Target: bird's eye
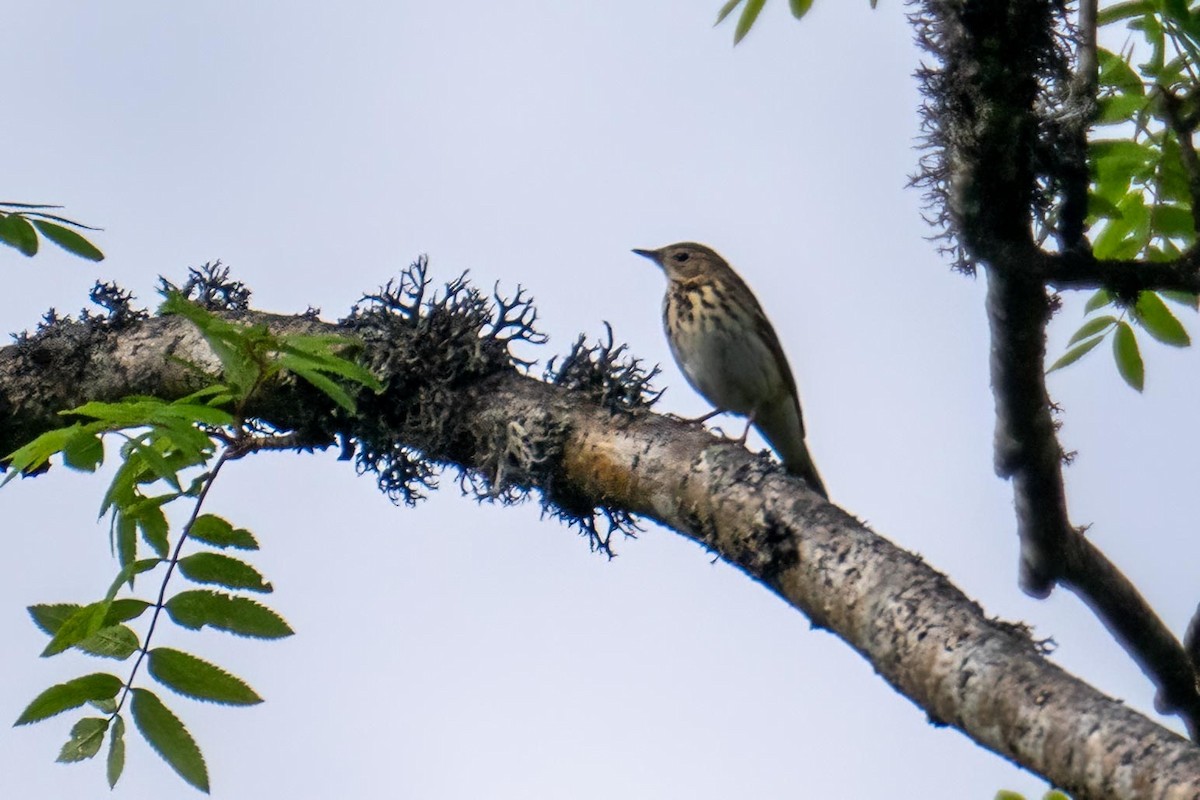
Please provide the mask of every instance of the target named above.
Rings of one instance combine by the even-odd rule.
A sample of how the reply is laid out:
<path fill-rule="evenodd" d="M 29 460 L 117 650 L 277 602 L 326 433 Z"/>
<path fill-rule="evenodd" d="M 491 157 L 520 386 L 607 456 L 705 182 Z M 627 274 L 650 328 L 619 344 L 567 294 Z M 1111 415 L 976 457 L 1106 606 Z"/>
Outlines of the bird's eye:
<path fill-rule="evenodd" d="M 680 263 L 685 262 L 689 259 L 689 253 L 685 252 L 674 254 L 673 259 Z"/>

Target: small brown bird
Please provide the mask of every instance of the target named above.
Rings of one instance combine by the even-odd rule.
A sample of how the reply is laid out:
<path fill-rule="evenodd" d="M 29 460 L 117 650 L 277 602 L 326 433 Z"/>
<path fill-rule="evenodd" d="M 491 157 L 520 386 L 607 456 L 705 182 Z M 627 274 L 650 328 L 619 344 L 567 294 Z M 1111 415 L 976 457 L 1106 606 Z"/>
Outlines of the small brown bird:
<path fill-rule="evenodd" d="M 701 244 L 684 242 L 653 250 L 633 249 L 634 253 L 650 259 L 662 268 L 668 280 L 663 313 L 664 325 L 672 354 L 691 386 L 716 408 L 697 422 L 725 412 L 748 416 L 748 424 L 740 440 L 743 444 L 752 423 L 779 455 L 787 471 L 804 479 L 811 489 L 827 498 L 827 492 L 808 452 L 796 385 L 775 331 L 748 286 L 719 254 Z"/>

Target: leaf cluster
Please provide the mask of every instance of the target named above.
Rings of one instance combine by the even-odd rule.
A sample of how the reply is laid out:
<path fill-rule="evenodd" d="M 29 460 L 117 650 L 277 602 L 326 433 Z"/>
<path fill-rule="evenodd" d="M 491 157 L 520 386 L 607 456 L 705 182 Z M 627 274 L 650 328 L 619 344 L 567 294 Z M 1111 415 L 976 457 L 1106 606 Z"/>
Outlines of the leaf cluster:
<path fill-rule="evenodd" d="M 100 515 L 109 517 L 110 543 L 119 567 L 104 596 L 95 602 L 38 604 L 28 608 L 34 623 L 49 636 L 44 658 L 75 650 L 94 656 L 132 663 L 125 679 L 101 671 L 47 688 L 17 717 L 18 726 L 41 721 L 88 704 L 104 716 L 85 716 L 74 724 L 57 760 L 70 763 L 93 758 L 108 740 L 107 777 L 114 786 L 124 769 L 126 713 L 153 748 L 187 783 L 207 793 L 210 783 L 203 754 L 184 724 L 153 691 L 136 683 L 141 665 L 158 685 L 188 698 L 228 705 L 253 705 L 262 700 L 246 681 L 195 655 L 178 649 L 152 646 L 152 636 L 162 615 L 184 630 L 208 628 L 246 637 L 272 640 L 292 635 L 292 629 L 280 615 L 249 595 L 269 595 L 273 587 L 254 566 L 229 551 L 253 552 L 259 548 L 255 535 L 201 508 L 224 462 L 277 444 L 242 412 L 255 393 L 273 381 L 302 379 L 348 411 L 355 410 L 355 396 L 342 384 L 371 389 L 380 385 L 366 369 L 343 355 L 358 343 L 345 337 L 272 334 L 266 327 L 234 323 L 189 301 L 177 292 L 169 292 L 160 313 L 181 315 L 196 325 L 221 364 L 206 388 L 171 402 L 152 397 L 131 397 L 119 402 L 91 402 L 62 413 L 76 421 L 43 434 L 9 455 L 6 483 L 18 474 L 38 472 L 55 456 L 70 468 L 93 472 L 105 461 L 105 438 L 117 440 L 120 464 L 101 502 Z M 160 578 L 154 599 L 132 594 L 154 573 Z M 169 581 L 176 572 L 193 586 L 168 596 Z M 184 524 L 172 526 L 170 510 L 179 507 L 191 509 Z M 150 617 L 141 635 L 129 624 Z"/>
<path fill-rule="evenodd" d="M 27 257 L 36 255 L 40 247 L 40 236 L 72 254 L 88 260 L 97 262 L 104 259 L 104 254 L 77 230 L 100 230 L 49 212 L 62 206 L 8 202 L 0 202 L 0 243 L 14 248 Z"/>
<path fill-rule="evenodd" d="M 1176 259 L 1195 246 L 1200 225 L 1200 166 L 1191 139 L 1199 118 L 1200 14 L 1181 0 L 1134 0 L 1111 5 L 1098 12 L 1099 27 L 1121 25 L 1138 34 L 1141 40 L 1129 39 L 1121 52 L 1097 48 L 1097 109 L 1093 125 L 1117 134 L 1109 138 L 1092 138 L 1087 144 L 1089 179 L 1087 220 L 1093 254 L 1097 259 L 1164 261 Z M 1068 343 L 1068 349 L 1047 371 L 1054 371 L 1074 363 L 1108 338 L 1118 372 L 1130 387 L 1142 392 L 1146 373 L 1136 331 L 1175 348 L 1191 346 L 1190 335 L 1163 299 L 1195 311 L 1198 306 L 1195 294 L 1144 291 L 1131 297 L 1100 289 L 1084 306 L 1087 318 Z"/>

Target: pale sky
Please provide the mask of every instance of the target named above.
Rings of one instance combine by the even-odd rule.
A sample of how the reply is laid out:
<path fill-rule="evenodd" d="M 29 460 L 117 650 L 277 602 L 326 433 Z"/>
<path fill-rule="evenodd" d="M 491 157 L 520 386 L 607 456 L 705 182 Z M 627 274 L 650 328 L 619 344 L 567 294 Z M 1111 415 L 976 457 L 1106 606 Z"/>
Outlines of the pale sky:
<path fill-rule="evenodd" d="M 719 1 L 617 0 L 610 2 L 63 2 L 47 0 L 12 7 L 0 32 L 6 79 L 3 200 L 64 203 L 69 215 L 107 229 L 94 238 L 110 257 L 98 266 L 50 250 L 32 260 L 0 251 L 9 290 L 0 297 L 5 332 L 32 326 L 47 307 L 78 310 L 95 278 L 115 279 L 152 305 L 157 275 L 182 280 L 188 266 L 220 258 L 255 290 L 255 307 L 289 313 L 317 305 L 332 320 L 424 252 L 439 282 L 468 269 L 479 285 L 529 288 L 552 341 L 534 354 L 544 361 L 609 322 L 636 355 L 663 366 L 661 410 L 693 415 L 708 410 L 671 363 L 659 321 L 663 276 L 628 249 L 696 239 L 717 248 L 741 271 L 773 319 L 801 388 L 811 450 L 834 500 L 893 541 L 922 555 L 988 609 L 1058 643 L 1054 661 L 1152 716 L 1152 687 L 1077 600 L 1061 591 L 1044 603 L 1025 598 L 1015 586 L 1016 542 L 1009 487 L 994 477 L 983 280 L 953 275 L 927 238 L 919 194 L 905 185 L 916 164 L 918 56 L 901 4 L 823 1 L 799 24 L 777 0 L 736 50 L 731 26 L 711 27 Z M 948 729 L 935 728 L 852 651 L 743 575 L 656 524 L 607 563 L 570 530 L 540 517 L 536 504 L 500 509 L 459 497 L 453 481 L 416 510 L 395 507 L 334 454 L 270 454 L 235 464 L 212 492 L 212 510 L 254 530 L 264 547 L 254 561 L 277 588 L 269 601 L 298 632 L 280 644 L 161 627 L 155 642 L 191 651 L 244 677 L 268 702 L 247 710 L 205 705 L 159 690 L 205 750 L 216 798 L 564 798 L 990 798 L 1001 787 L 1039 796 L 1046 786 Z M 1174 629 L 1182 632 L 1200 595 L 1194 497 L 1197 468 L 1197 353 L 1147 345 L 1147 391 L 1140 397 L 1120 384 L 1104 347 L 1050 381 L 1064 412 L 1063 443 L 1080 454 L 1068 473 L 1072 517 L 1133 579 Z M 128 667 L 75 654 L 38 659 L 45 640 L 23 610 L 30 603 L 96 600 L 112 578 L 105 526 L 94 522 L 104 480 L 59 469 L 0 491 L 9 568 L 0 588 L 4 680 L 0 718 L 12 720 L 45 686 L 89 672 Z M 0 728 L 0 795 L 13 798 L 106 796 L 102 758 L 66 767 L 53 762 L 78 711 L 28 728 Z M 131 730 L 128 763 L 115 798 L 196 797 Z M 1055 354 L 1079 322 L 1074 299 L 1050 330 Z"/>

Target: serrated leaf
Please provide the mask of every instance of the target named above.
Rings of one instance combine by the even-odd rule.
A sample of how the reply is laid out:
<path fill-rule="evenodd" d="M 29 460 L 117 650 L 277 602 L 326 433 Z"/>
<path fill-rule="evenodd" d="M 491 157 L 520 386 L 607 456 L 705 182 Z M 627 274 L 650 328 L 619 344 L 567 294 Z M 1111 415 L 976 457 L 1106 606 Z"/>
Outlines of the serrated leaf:
<path fill-rule="evenodd" d="M 106 594 L 105 601 L 110 604 L 115 603 L 114 599 L 123 584 L 127 582 L 131 584 L 134 576 L 153 569 L 164 561 L 159 558 L 148 558 L 138 560 L 123 566 L 111 584 Z"/>
<path fill-rule="evenodd" d="M 61 603 L 63 604 L 41 604 L 28 607 L 27 610 L 36 626 L 44 632 L 52 636 L 60 629 L 67 619 L 84 607 L 78 604 Z M 118 624 L 138 617 L 151 605 L 146 601 L 133 598 L 124 598 L 111 602 L 102 624 L 105 626 Z"/>
<path fill-rule="evenodd" d="M 1064 355 L 1054 362 L 1046 372 L 1048 374 L 1070 365 L 1077 361 L 1097 346 L 1104 339 L 1103 335 L 1083 342 L 1077 346 L 1068 350 Z"/>
<path fill-rule="evenodd" d="M 162 454 L 152 445 L 145 442 L 149 435 L 129 438 L 128 445 L 146 467 L 160 479 L 164 481 L 177 491 L 181 489 L 176 471 Z"/>
<path fill-rule="evenodd" d="M 68 228 L 40 219 L 33 219 L 32 223 L 42 235 L 60 247 L 77 256 L 97 262 L 104 260 L 104 254 L 83 236 Z"/>
<path fill-rule="evenodd" d="M 143 538 L 160 558 L 166 558 L 169 547 L 168 535 L 169 529 L 167 519 L 159 506 L 148 506 L 141 509 L 135 518 L 137 527 L 141 530 Z"/>
<path fill-rule="evenodd" d="M 42 658 L 58 654 L 94 635 L 104 626 L 104 622 L 109 606 L 109 602 L 101 601 L 80 607 L 66 618 L 58 628 L 41 654 Z"/>
<path fill-rule="evenodd" d="M 148 668 L 151 675 L 169 688 L 184 695 L 197 699 L 233 705 L 252 705 L 262 702 L 262 698 L 243 681 L 220 668 L 187 653 L 167 648 L 156 648 L 149 653 Z"/>
<path fill-rule="evenodd" d="M 74 646 L 91 655 L 122 660 L 127 658 L 139 649 L 140 644 L 136 633 L 127 626 L 118 624 L 102 628 L 94 635 L 83 640 Z"/>
<path fill-rule="evenodd" d="M 801 19 L 808 12 L 812 5 L 812 0 L 789 0 L 790 10 L 796 20 Z"/>
<path fill-rule="evenodd" d="M 198 583 L 211 583 L 234 589 L 247 589 L 267 593 L 273 591 L 272 587 L 255 568 L 239 560 L 220 553 L 202 552 L 181 558 L 177 563 L 178 568 L 184 576 Z"/>
<path fill-rule="evenodd" d="M 84 427 L 75 423 L 74 425 L 45 432 L 26 444 L 9 454 L 4 459 L 9 469 L 9 473 L 4 480 L 4 484 L 23 473 L 37 470 L 47 463 L 51 456 L 61 451 L 71 439 Z"/>
<path fill-rule="evenodd" d="M 114 697 L 122 688 L 123 682 L 115 676 L 102 673 L 94 673 L 53 686 L 43 692 L 29 704 L 14 724 L 22 725 L 50 718 L 64 711 L 81 706 L 86 702 Z"/>
<path fill-rule="evenodd" d="M 739 19 L 735 30 L 734 41 L 735 47 L 744 38 L 756 21 L 762 9 L 765 5 L 766 0 L 746 0 L 746 4 Z"/>
<path fill-rule="evenodd" d="M 279 365 L 290 371 L 324 393 L 337 404 L 352 414 L 356 412 L 356 405 L 354 400 L 341 386 L 319 371 L 311 367 L 309 363 L 289 354 L 282 354 L 279 359 Z"/>
<path fill-rule="evenodd" d="M 376 376 L 356 361 L 339 354 L 336 350 L 344 350 L 361 348 L 362 342 L 356 339 L 342 336 L 320 335 L 291 335 L 280 338 L 279 351 L 307 361 L 311 364 L 313 369 L 334 374 L 377 391 L 382 390 L 382 385 Z"/>
<path fill-rule="evenodd" d="M 1113 297 L 1107 290 L 1101 289 L 1095 292 L 1087 301 L 1084 308 L 1085 314 L 1089 314 L 1096 310 L 1113 302 Z"/>
<path fill-rule="evenodd" d="M 78 721 L 71 729 L 68 740 L 63 746 L 57 759 L 58 763 L 72 763 L 92 758 L 98 753 L 109 725 L 108 719 L 103 718 L 85 718 Z"/>
<path fill-rule="evenodd" d="M 1134 309 L 1136 319 L 1145 330 L 1158 341 L 1171 346 L 1186 347 L 1190 345 L 1190 337 L 1180 321 L 1172 314 L 1158 294 L 1151 291 L 1144 291 L 1140 293 Z"/>
<path fill-rule="evenodd" d="M 24 255 L 30 257 L 36 254 L 38 250 L 38 238 L 35 230 L 28 220 L 19 214 L 0 215 L 0 241 L 17 249 Z"/>
<path fill-rule="evenodd" d="M 74 469 L 87 472 L 94 472 L 103 461 L 104 451 L 101 439 L 93 432 L 81 428 L 77 433 L 66 441 L 62 450 L 65 465 Z"/>
<path fill-rule="evenodd" d="M 718 25 L 744 0 L 728 0 L 719 11 L 717 19 L 714 25 Z"/>
<path fill-rule="evenodd" d="M 218 547 L 230 547 L 246 550 L 257 550 L 259 546 L 255 538 L 248 530 L 240 528 L 236 529 L 226 520 L 218 516 L 210 514 L 205 514 L 196 518 L 188 532 L 190 538 Z"/>
<path fill-rule="evenodd" d="M 1117 327 L 1113 340 L 1113 355 L 1119 373 L 1128 385 L 1140 392 L 1144 390 L 1144 365 L 1135 335 L 1130 325 L 1122 321 Z"/>
<path fill-rule="evenodd" d="M 125 746 L 124 737 L 125 725 L 123 717 L 117 715 L 113 720 L 110 736 L 110 747 L 107 758 L 106 769 L 106 776 L 110 789 L 114 788 L 123 771 L 125 760 Z"/>
<path fill-rule="evenodd" d="M 137 527 L 135 519 L 125 513 L 117 513 L 116 517 L 114 534 L 115 538 L 115 548 L 119 566 L 123 569 L 137 559 Z"/>
<path fill-rule="evenodd" d="M 1108 329 L 1111 326 L 1116 324 L 1117 319 L 1110 315 L 1095 318 L 1084 323 L 1072 336 L 1067 343 L 1068 347 L 1084 339 L 1088 338 Z"/>
<path fill-rule="evenodd" d="M 181 721 L 163 704 L 155 694 L 145 689 L 135 688 L 132 692 L 131 712 L 135 725 L 155 751 L 189 784 L 205 793 L 209 793 L 209 780 L 203 756 L 197 744 Z"/>
<path fill-rule="evenodd" d="M 292 635 L 293 631 L 283 618 L 270 609 L 248 598 L 238 597 L 205 590 L 190 590 L 176 595 L 166 602 L 165 607 L 172 620 L 183 627 L 198 630 L 206 625 L 238 635 L 266 639 L 281 638 Z"/>

